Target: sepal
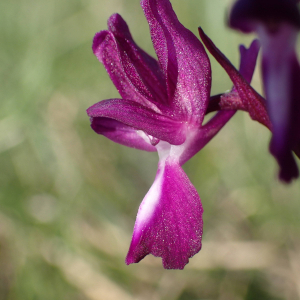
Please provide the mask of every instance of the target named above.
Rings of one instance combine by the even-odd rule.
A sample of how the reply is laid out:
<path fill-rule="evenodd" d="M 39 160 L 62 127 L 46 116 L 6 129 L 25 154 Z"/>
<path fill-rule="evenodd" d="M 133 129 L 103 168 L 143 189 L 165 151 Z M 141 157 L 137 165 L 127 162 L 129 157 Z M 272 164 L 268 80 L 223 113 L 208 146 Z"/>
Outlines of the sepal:
<path fill-rule="evenodd" d="M 192 121 L 197 124 L 202 124 L 208 103 L 211 84 L 211 71 L 209 59 L 202 44 L 197 37 L 180 23 L 169 1 L 149 0 L 142 0 L 141 4 L 150 27 L 150 31 L 153 44 L 159 63 L 164 74 L 167 85 L 169 104 L 177 115 L 180 115 L 183 120 Z"/>
<path fill-rule="evenodd" d="M 152 144 L 150 139 L 144 134 L 145 137 L 143 137 L 143 134 L 132 127 L 125 125 L 125 124 L 110 118 L 100 117 L 91 118 L 91 126 L 93 130 L 97 133 L 102 135 L 115 142 L 129 147 L 151 152 L 155 152 L 156 148 Z"/>

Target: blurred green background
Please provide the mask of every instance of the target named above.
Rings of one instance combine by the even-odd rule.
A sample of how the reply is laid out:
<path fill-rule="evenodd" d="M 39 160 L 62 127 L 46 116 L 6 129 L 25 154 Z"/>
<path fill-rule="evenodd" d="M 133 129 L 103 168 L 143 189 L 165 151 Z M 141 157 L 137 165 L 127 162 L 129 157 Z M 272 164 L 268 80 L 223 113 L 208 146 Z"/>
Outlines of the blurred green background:
<path fill-rule="evenodd" d="M 128 23 L 135 39 L 139 45 L 154 55 L 147 25 L 138 0 L 0 0 L 0 166 L 0 300 L 112 300 L 116 299 L 167 300 L 179 300 L 300 299 L 300 189 L 299 180 L 290 185 L 284 185 L 277 180 L 277 165 L 268 152 L 269 131 L 251 120 L 246 113 L 239 112 L 213 141 L 183 167 L 200 194 L 204 208 L 204 225 L 203 250 L 190 260 L 184 271 L 163 270 L 160 258 L 148 257 L 138 264 L 126 266 L 124 260 L 129 246 L 135 218 L 139 204 L 153 182 L 157 165 L 157 154 L 130 149 L 112 142 L 94 133 L 90 128 L 85 109 L 103 99 L 118 97 L 118 93 L 103 68 L 91 52 L 92 38 L 96 32 L 106 28 L 106 20 L 112 13 L 119 12 Z M 225 27 L 226 13 L 232 1 L 226 0 L 172 0 L 173 7 L 182 23 L 196 34 L 199 25 L 236 66 L 239 60 L 238 43 L 249 44 L 253 36 L 244 36 Z M 232 88 L 228 77 L 212 58 L 213 78 L 212 95 Z M 256 69 L 253 85 L 261 92 L 259 73 Z"/>

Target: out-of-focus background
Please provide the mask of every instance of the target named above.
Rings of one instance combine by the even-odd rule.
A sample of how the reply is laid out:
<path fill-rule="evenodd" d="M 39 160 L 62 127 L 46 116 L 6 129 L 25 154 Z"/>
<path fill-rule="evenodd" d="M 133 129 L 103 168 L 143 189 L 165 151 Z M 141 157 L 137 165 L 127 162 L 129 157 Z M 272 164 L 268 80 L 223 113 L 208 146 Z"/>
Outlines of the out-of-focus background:
<path fill-rule="evenodd" d="M 203 248 L 190 262 L 183 271 L 163 270 L 160 258 L 148 257 L 138 264 L 126 266 L 124 260 L 130 243 L 135 217 L 140 203 L 153 181 L 156 172 L 157 154 L 130 149 L 112 142 L 94 133 L 90 128 L 85 109 L 103 99 L 119 97 L 102 66 L 92 54 L 91 45 L 94 33 L 106 28 L 106 20 L 113 13 L 118 12 L 125 18 L 137 43 L 154 56 L 147 23 L 137 0 L 1 0 L 0 8 L 0 166 L 0 300 L 134 300 L 201 300 L 207 299 L 229 300 L 252 299 L 259 300 L 300 299 L 300 181 L 285 186 L 277 180 L 277 165 L 268 152 L 269 131 L 249 118 L 246 113 L 239 112 L 213 141 L 183 167 L 200 194 L 204 208 L 204 225 Z M 237 67 L 239 59 L 238 48 L 239 43 L 249 44 L 254 36 L 244 36 L 225 27 L 226 12 L 231 4 L 230 0 L 172 0 L 173 7 L 182 23 L 196 34 L 199 25 Z M 212 58 L 213 78 L 212 95 L 232 88 L 228 77 Z M 261 92 L 259 71 L 256 71 L 253 85 Z"/>

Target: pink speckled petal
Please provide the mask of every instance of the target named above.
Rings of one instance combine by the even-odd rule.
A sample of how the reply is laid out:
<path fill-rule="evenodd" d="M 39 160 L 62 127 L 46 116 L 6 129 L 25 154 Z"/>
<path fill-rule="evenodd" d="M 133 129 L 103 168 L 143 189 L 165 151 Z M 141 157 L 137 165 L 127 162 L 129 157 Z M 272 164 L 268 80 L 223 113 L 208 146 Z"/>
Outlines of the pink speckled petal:
<path fill-rule="evenodd" d="M 91 123 L 93 123 L 93 118 L 100 117 L 104 117 L 114 119 L 137 130 L 141 130 L 150 135 L 160 140 L 166 141 L 174 145 L 182 144 L 185 140 L 186 129 L 184 124 L 182 122 L 176 121 L 168 117 L 158 113 L 133 101 L 121 99 L 111 99 L 99 102 L 92 106 L 87 110 L 87 114 L 91 117 Z"/>
<path fill-rule="evenodd" d="M 121 96 L 121 97 L 144 104 L 144 105 L 148 103 L 148 100 L 141 95 L 135 88 L 127 77 L 122 65 L 118 46 L 114 36 L 111 32 L 107 31 L 101 31 L 95 35 L 93 42 L 93 49 L 94 53 L 100 62 L 102 62 L 106 70 Z"/>
<path fill-rule="evenodd" d="M 214 111 L 223 110 L 246 110 L 242 100 L 237 92 L 235 87 L 233 86 L 232 90 L 227 93 L 217 95 L 210 97 L 210 101 L 206 113 L 207 114 Z M 254 40 L 248 49 L 241 44 L 239 48 L 240 52 L 240 65 L 239 72 L 250 85 L 252 78 L 255 69 L 258 53 L 259 53 L 260 45 L 258 40 Z"/>
<path fill-rule="evenodd" d="M 202 40 L 205 45 L 209 51 L 226 71 L 233 83 L 239 96 L 242 101 L 246 111 L 248 111 L 252 119 L 257 121 L 264 125 L 271 130 L 272 126 L 267 112 L 265 100 L 252 88 L 231 63 L 224 55 L 205 34 L 201 28 L 199 28 L 199 33 Z"/>
<path fill-rule="evenodd" d="M 209 99 L 211 83 L 211 72 L 209 60 L 203 46 L 196 36 L 183 26 L 178 20 L 169 1 L 149 0 L 142 0 L 141 4 L 150 27 L 150 31 L 154 47 L 160 64 L 166 78 L 168 89 L 168 94 L 170 103 L 175 109 L 175 113 L 180 114 L 184 119 L 198 123 L 202 123 Z"/>
<path fill-rule="evenodd" d="M 154 104 L 159 105 L 167 103 L 166 87 L 163 79 L 163 75 L 156 60 L 146 53 L 136 45 L 132 38 L 128 27 L 126 23 L 120 15 L 116 14 L 111 16 L 108 22 L 108 26 L 109 30 L 100 32 L 95 35 L 92 48 L 94 53 L 98 59 L 105 67 L 109 75 L 119 92 L 122 98 L 129 99 L 156 109 Z"/>
<path fill-rule="evenodd" d="M 139 47 L 135 43 L 131 35 L 127 25 L 120 15 L 114 13 L 108 21 L 108 28 L 114 35 L 118 43 L 121 60 L 124 70 L 128 78 L 137 90 L 145 97 L 153 102 L 160 104 L 160 103 L 167 104 L 167 98 L 166 85 L 163 79 L 163 74 L 159 66 L 158 61 L 149 55 Z"/>
<path fill-rule="evenodd" d="M 102 117 L 94 117 L 91 121 L 91 126 L 94 131 L 99 134 L 103 135 L 113 141 L 122 145 L 134 148 L 151 152 L 155 152 L 157 149 L 144 139 L 138 131 L 133 128 L 113 119 Z"/>
<path fill-rule="evenodd" d="M 158 257 L 162 257 L 163 265 L 165 269 L 183 269 L 193 255 L 200 251 L 201 247 L 202 229 L 203 225 L 202 216 L 203 211 L 199 196 L 196 190 L 178 163 L 169 157 L 165 162 L 160 162 L 157 174 L 154 183 L 145 197 L 139 209 L 135 225 L 131 244 L 126 259 L 126 264 L 136 263 L 143 259 L 146 255 L 151 254 Z"/>

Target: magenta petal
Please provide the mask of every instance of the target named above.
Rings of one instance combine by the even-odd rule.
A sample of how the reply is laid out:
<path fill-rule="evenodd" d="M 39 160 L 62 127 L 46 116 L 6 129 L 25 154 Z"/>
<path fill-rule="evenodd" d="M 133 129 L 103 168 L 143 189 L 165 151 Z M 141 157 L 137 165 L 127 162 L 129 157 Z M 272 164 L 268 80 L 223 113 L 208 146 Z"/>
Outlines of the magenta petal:
<path fill-rule="evenodd" d="M 162 104 L 167 102 L 166 89 L 164 85 L 163 77 L 159 67 L 157 61 L 147 54 L 136 45 L 132 38 L 127 25 L 120 15 L 112 15 L 108 21 L 110 30 L 102 31 L 96 34 L 93 41 L 93 51 L 99 61 L 103 63 L 111 79 L 118 90 L 122 98 L 129 99 L 156 109 L 152 102 Z"/>
<path fill-rule="evenodd" d="M 294 109 L 292 106 L 292 88 L 293 76 L 298 74 L 293 74 L 293 67 L 298 65 L 297 58 L 296 60 L 294 50 L 297 34 L 297 30 L 290 26 L 286 25 L 279 28 L 281 29 L 274 33 L 270 33 L 266 28 L 260 28 L 260 34 L 263 50 L 263 55 L 262 66 L 264 87 L 268 104 L 269 113 L 273 124 L 273 134 L 278 142 L 278 146 L 286 147 L 287 139 L 291 139 L 289 135 L 292 111 Z M 282 47 L 283 43 L 285 45 L 284 50 Z"/>
<path fill-rule="evenodd" d="M 108 73 L 112 81 L 120 93 L 121 97 L 133 100 L 134 101 L 145 104 L 148 102 L 135 88 L 126 75 L 122 65 L 118 47 L 114 36 L 111 32 L 107 31 L 101 31 L 95 35 L 93 42 L 93 49 L 94 53 L 100 62 L 102 62 Z"/>
<path fill-rule="evenodd" d="M 137 263 L 147 255 L 151 253 L 155 256 L 162 257 L 164 269 L 183 269 L 185 265 L 189 262 L 189 258 L 199 252 L 201 248 L 202 229 L 203 225 L 202 216 L 203 211 L 199 196 L 196 190 L 178 163 L 168 158 L 165 164 L 161 163 L 158 170 L 154 183 L 145 197 L 139 209 L 135 225 L 131 244 L 126 259 L 126 264 Z"/>
<path fill-rule="evenodd" d="M 253 76 L 260 47 L 260 44 L 258 40 L 253 40 L 248 50 L 244 45 L 240 45 L 239 49 L 240 51 L 240 63 L 239 72 L 250 85 Z M 213 111 L 224 110 L 245 110 L 245 107 L 235 87 L 233 87 L 231 92 L 217 95 L 210 97 L 210 101 L 206 114 L 207 114 Z"/>
<path fill-rule="evenodd" d="M 246 111 L 248 111 L 252 119 L 257 121 L 264 125 L 271 130 L 272 126 L 267 112 L 266 105 L 264 98 L 259 95 L 248 83 L 241 75 L 231 63 L 224 55 L 205 34 L 201 28 L 199 28 L 199 33 L 202 40 L 205 45 L 210 52 L 220 64 L 224 69 L 227 73 L 232 81 L 242 101 Z"/>
<path fill-rule="evenodd" d="M 114 119 L 137 130 L 143 130 L 145 133 L 161 140 L 169 142 L 170 144 L 177 145 L 182 144 L 185 140 L 185 127 L 183 123 L 174 120 L 166 116 L 160 114 L 146 107 L 129 100 L 119 99 L 112 99 L 99 102 L 92 106 L 87 110 L 87 114 L 92 117 L 91 122 L 93 124 L 93 118 L 102 117 Z"/>
<path fill-rule="evenodd" d="M 255 68 L 258 55 L 260 48 L 260 44 L 259 40 L 255 39 L 257 40 L 253 40 L 249 48 L 248 49 L 244 46 L 242 45 L 241 44 L 239 48 L 241 57 L 240 60 L 240 66 L 239 71 L 240 73 L 249 84 L 251 83 Z"/>
<path fill-rule="evenodd" d="M 134 128 L 133 128 L 113 119 L 102 117 L 96 117 L 91 119 L 91 126 L 94 131 L 99 134 L 103 135 L 113 141 L 120 144 L 130 147 L 151 152 L 155 152 L 156 148 L 150 144 L 150 139 L 148 143 Z"/>
<path fill-rule="evenodd" d="M 270 146 L 271 153 L 275 156 L 281 167 L 280 176 L 281 179 L 288 182 L 293 178 L 297 178 L 299 174 L 297 166 L 292 154 L 292 149 L 300 139 L 300 135 L 299 131 L 300 125 L 300 91 L 299 87 L 300 77 L 300 68 L 295 53 L 297 30 L 295 27 L 286 24 L 281 26 L 277 31 L 271 33 L 264 27 L 260 28 L 259 32 L 261 39 L 263 50 L 263 60 L 262 65 L 264 86 L 267 100 L 269 113 L 273 126 L 273 134 Z M 281 45 L 285 45 L 284 49 Z"/>
<path fill-rule="evenodd" d="M 177 111 L 184 117 L 190 120 L 193 116 L 198 123 L 202 123 L 208 102 L 209 98 L 211 82 L 211 72 L 209 60 L 203 46 L 196 36 L 187 29 L 179 22 L 175 13 L 169 1 L 147 0 L 142 0 L 141 4 L 150 27 L 150 31 L 153 43 L 158 59 L 167 81 L 169 100 L 173 102 L 169 104 L 175 105 Z"/>
<path fill-rule="evenodd" d="M 108 28 L 113 33 L 118 45 L 118 51 L 121 59 L 122 65 L 127 77 L 140 94 L 154 102 L 167 104 L 167 98 L 166 87 L 162 72 L 157 61 L 136 45 L 131 35 L 127 24 L 119 14 L 112 15 L 108 21 Z"/>

